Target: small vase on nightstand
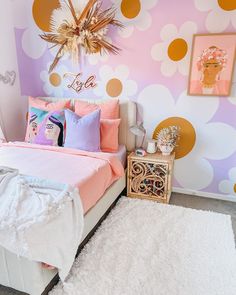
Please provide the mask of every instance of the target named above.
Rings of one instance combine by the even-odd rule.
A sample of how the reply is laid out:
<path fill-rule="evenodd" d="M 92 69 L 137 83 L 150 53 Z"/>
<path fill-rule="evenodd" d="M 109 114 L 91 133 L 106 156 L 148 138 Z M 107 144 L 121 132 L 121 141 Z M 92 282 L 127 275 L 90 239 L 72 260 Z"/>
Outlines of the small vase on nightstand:
<path fill-rule="evenodd" d="M 162 153 L 162 155 L 166 155 L 166 156 L 171 154 L 171 153 L 173 150 L 174 146 L 170 145 L 160 145 L 159 148 Z"/>

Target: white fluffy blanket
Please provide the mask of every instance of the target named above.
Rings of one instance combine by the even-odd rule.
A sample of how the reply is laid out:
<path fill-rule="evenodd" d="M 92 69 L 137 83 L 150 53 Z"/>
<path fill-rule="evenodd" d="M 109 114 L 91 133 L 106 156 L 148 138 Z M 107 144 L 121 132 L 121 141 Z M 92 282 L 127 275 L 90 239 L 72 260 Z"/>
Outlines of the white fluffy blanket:
<path fill-rule="evenodd" d="M 30 176 L 20 175 L 17 170 L 0 166 L 0 245 L 12 252 L 34 261 L 44 262 L 58 268 L 60 278 L 63 281 L 68 274 L 75 258 L 76 252 L 82 236 L 83 228 L 83 210 L 79 194 L 77 189 L 67 185 L 45 180 Z"/>

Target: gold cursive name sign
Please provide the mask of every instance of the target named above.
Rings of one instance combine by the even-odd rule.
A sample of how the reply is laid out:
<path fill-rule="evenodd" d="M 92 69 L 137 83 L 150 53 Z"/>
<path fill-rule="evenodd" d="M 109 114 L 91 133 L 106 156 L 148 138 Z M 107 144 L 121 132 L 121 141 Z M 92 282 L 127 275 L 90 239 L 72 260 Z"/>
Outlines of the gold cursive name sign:
<path fill-rule="evenodd" d="M 16 78 L 16 72 L 14 71 L 6 71 L 5 74 L 6 75 L 0 74 L 0 81 L 1 81 L 5 84 L 10 84 L 12 86 L 14 85 Z"/>
<path fill-rule="evenodd" d="M 96 76 L 94 75 L 89 76 L 86 80 L 87 81 L 82 81 L 81 79 L 82 73 L 75 74 L 73 73 L 66 73 L 62 76 L 65 78 L 69 76 L 69 77 L 73 77 L 73 81 L 69 84 L 68 83 L 67 87 L 72 89 L 76 91 L 78 93 L 83 90 L 86 89 L 93 88 L 97 86 L 96 81 L 95 83 Z"/>

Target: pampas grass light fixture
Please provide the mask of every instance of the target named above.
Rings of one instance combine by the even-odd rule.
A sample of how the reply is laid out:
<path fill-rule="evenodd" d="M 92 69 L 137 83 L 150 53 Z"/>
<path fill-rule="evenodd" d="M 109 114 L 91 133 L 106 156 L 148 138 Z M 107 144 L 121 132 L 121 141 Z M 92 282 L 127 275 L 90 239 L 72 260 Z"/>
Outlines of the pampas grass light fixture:
<path fill-rule="evenodd" d="M 61 58 L 65 53 L 69 53 L 74 62 L 79 62 L 79 58 L 82 50 L 87 54 L 101 53 L 103 52 L 117 54 L 120 49 L 108 41 L 107 36 L 109 24 L 118 27 L 122 27 L 122 25 L 119 21 L 115 19 L 115 10 L 111 7 L 105 10 L 101 10 L 101 1 L 95 0 L 89 0 L 85 6 L 83 0 L 61 0 L 60 3 L 60 7 L 53 12 L 51 19 L 51 33 L 44 33 L 40 35 L 42 39 L 52 44 L 52 47 L 59 46 L 59 48 L 55 58 L 49 69 L 49 73 L 55 68 Z"/>

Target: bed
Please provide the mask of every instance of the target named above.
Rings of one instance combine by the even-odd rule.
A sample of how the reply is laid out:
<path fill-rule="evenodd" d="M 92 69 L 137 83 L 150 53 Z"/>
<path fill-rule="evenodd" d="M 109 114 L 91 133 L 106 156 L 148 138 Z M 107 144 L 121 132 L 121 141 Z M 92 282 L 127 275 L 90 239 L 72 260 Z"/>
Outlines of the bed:
<path fill-rule="evenodd" d="M 29 294 L 36 295 L 46 293 L 47 287 L 57 274 L 56 270 L 43 269 L 40 263 L 28 260 L 24 258 L 20 257 L 8 251 L 2 247 L 0 247 L 0 284 Z M 111 184 L 107 183 L 108 187 L 100 198 L 91 198 L 89 203 L 84 205 L 86 213 L 84 217 L 84 227 L 81 245 L 87 240 L 94 228 L 102 217 L 122 192 L 126 186 L 126 177 L 124 175 Z M 131 151 L 135 145 L 135 138 L 129 131 L 129 127 L 136 123 L 136 111 L 135 104 L 129 101 L 122 100 L 120 103 L 120 110 L 121 124 L 119 130 L 119 141 L 120 147 L 117 156 L 121 159 L 123 156 L 123 165 L 125 165 L 125 151 Z M 28 165 L 23 165 L 25 158 L 27 155 L 27 149 L 23 149 L 21 152 L 21 158 L 23 159 L 22 166 L 24 166 L 23 172 L 27 174 L 31 170 L 27 170 Z M 47 178 L 46 170 L 39 169 L 39 176 L 45 175 Z M 48 158 L 52 155 L 57 159 L 55 155 L 50 151 L 45 151 L 45 156 L 48 152 Z M 59 100 L 56 98 L 42 98 L 51 101 Z M 97 100 L 92 103 L 103 103 L 103 100 Z M 11 159 L 10 163 L 14 166 L 14 159 Z M 68 167 L 68 171 L 73 172 L 73 170 Z M 38 152 L 37 149 L 31 153 Z M 14 150 L 15 146 L 10 147 Z M 6 150 L 2 150 L 3 154 Z M 100 188 L 101 192 L 104 188 Z M 60 160 L 63 163 L 62 157 Z M 53 163 L 53 160 L 49 163 Z"/>

